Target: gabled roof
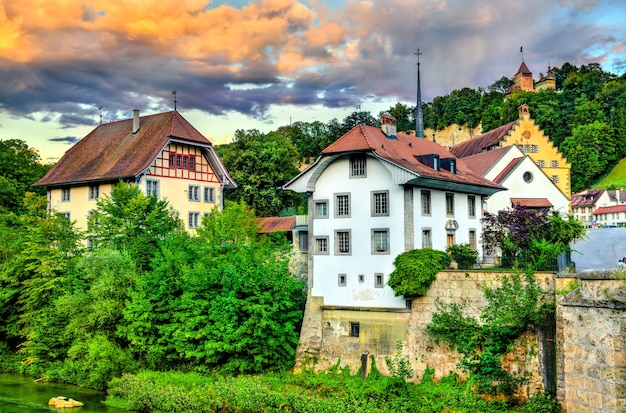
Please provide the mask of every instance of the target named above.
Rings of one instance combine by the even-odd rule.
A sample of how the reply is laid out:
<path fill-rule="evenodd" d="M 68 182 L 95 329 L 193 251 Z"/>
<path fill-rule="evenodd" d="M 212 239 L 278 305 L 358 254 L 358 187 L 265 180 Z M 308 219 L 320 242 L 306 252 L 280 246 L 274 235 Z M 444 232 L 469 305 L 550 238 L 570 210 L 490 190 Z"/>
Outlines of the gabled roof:
<path fill-rule="evenodd" d="M 594 213 L 592 214 L 596 215 L 600 214 L 609 213 L 626 212 L 626 205 L 616 205 L 614 206 L 606 206 L 600 207 L 592 212 Z"/>
<path fill-rule="evenodd" d="M 600 198 L 602 194 L 605 190 L 586 190 L 586 191 L 572 195 L 571 206 L 581 207 L 594 206 Z"/>
<path fill-rule="evenodd" d="M 367 153 L 384 160 L 407 172 L 411 177 L 402 184 L 428 184 L 433 185 L 438 181 L 440 186 L 455 184 L 458 191 L 462 187 L 469 191 L 468 185 L 475 188 L 480 187 L 489 194 L 506 189 L 500 185 L 494 183 L 472 171 L 464 162 L 436 143 L 422 138 L 418 138 L 401 133 L 388 137 L 380 128 L 363 125 L 357 125 L 321 152 L 321 157 L 309 168 L 285 185 L 285 188 L 301 176 L 306 175 L 310 169 L 318 166 L 323 163 L 320 159 L 360 152 Z M 437 170 L 420 161 L 419 157 L 430 155 L 438 155 L 440 159 L 456 158 L 456 174 L 442 167 Z"/>
<path fill-rule="evenodd" d="M 113 181 L 126 178 L 135 178 L 147 169 L 167 143 L 173 140 L 178 142 L 196 145 L 213 150 L 211 142 L 176 111 L 140 117 L 140 126 L 138 132 L 133 135 L 133 118 L 100 125 L 68 150 L 52 169 L 33 186 L 48 186 L 95 181 Z M 225 167 L 222 172 L 227 175 Z"/>
<path fill-rule="evenodd" d="M 523 157 L 519 157 L 514 159 L 500 172 L 496 178 L 494 178 L 494 182 L 501 184 L 524 158 Z"/>
<path fill-rule="evenodd" d="M 513 127 L 518 122 L 517 120 L 508 123 L 490 131 L 453 146 L 450 150 L 451 153 L 458 157 L 463 158 L 493 149 L 499 146 L 501 141 L 508 135 Z"/>
<path fill-rule="evenodd" d="M 464 162 L 475 172 L 484 177 L 487 173 L 505 153 L 509 151 L 513 147 L 501 147 L 493 150 L 482 152 L 462 158 L 463 162 Z"/>
<path fill-rule="evenodd" d="M 258 225 L 261 233 L 280 232 L 284 232 L 291 231 L 296 225 L 296 216 L 290 216 L 286 217 L 260 217 L 256 219 Z"/>

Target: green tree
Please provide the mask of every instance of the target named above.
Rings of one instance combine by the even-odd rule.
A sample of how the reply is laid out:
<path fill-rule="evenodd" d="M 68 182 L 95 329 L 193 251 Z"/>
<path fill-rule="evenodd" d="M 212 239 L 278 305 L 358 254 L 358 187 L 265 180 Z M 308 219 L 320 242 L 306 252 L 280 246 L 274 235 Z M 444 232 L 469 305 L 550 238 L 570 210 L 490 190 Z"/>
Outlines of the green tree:
<path fill-rule="evenodd" d="M 23 200 L 26 193 L 30 191 L 35 192 L 40 195 L 45 195 L 45 188 L 31 188 L 31 185 L 44 176 L 51 166 L 41 164 L 39 155 L 34 148 L 29 148 L 24 141 L 16 139 L 10 139 L 8 140 L 0 140 L 0 209 L 3 209 L 18 213 L 24 213 Z"/>
<path fill-rule="evenodd" d="M 415 130 L 415 107 L 410 107 L 407 105 L 399 102 L 393 106 L 389 108 L 386 112 L 387 112 L 396 118 L 397 124 L 396 124 L 398 132 L 408 133 Z M 425 118 L 425 125 L 428 125 Z"/>
<path fill-rule="evenodd" d="M 120 251 L 128 251 L 140 271 L 148 268 L 150 259 L 158 244 L 167 234 L 176 231 L 183 230 L 177 213 L 169 205 L 167 201 L 143 194 L 138 186 L 132 183 L 120 182 L 114 186 L 110 196 L 106 195 L 98 200 L 97 205 L 88 221 L 88 236 L 94 248 L 108 247 Z"/>
<path fill-rule="evenodd" d="M 129 341 L 133 352 L 150 366 L 169 368 L 183 365 L 196 369 L 216 368 L 232 373 L 249 373 L 289 368 L 293 365 L 304 300 L 304 285 L 289 272 L 286 244 L 277 244 L 264 237 L 259 237 L 253 212 L 242 203 L 236 204 L 228 202 L 223 211 L 217 211 L 205 218 L 195 237 L 185 242 L 170 237 L 161 246 L 153 270 L 141 277 L 125 315 L 125 326 L 122 330 Z"/>
<path fill-rule="evenodd" d="M 226 199 L 237 202 L 243 201 L 254 209 L 259 216 L 278 216 L 283 209 L 300 207 L 303 202 L 301 196 L 290 191 L 283 191 L 280 187 L 299 173 L 298 168 L 300 157 L 295 147 L 288 138 L 277 132 L 272 132 L 264 135 L 255 130 L 244 131 L 238 129 L 235 141 L 229 144 L 218 147 L 218 151 L 224 164 L 238 184 L 238 188 L 226 193 Z"/>

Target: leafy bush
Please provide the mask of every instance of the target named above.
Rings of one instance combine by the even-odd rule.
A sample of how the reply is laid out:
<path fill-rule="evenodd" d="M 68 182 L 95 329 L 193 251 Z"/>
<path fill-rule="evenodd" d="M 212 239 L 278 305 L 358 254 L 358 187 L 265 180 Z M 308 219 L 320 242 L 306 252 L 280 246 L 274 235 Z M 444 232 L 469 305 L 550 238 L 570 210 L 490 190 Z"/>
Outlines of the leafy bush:
<path fill-rule="evenodd" d="M 454 244 L 446 248 L 446 252 L 448 252 L 453 260 L 458 264 L 458 268 L 464 270 L 471 269 L 477 261 L 478 255 L 478 251 L 472 249 L 469 244 Z"/>
<path fill-rule="evenodd" d="M 394 260 L 395 269 L 390 275 L 388 284 L 393 290 L 396 296 L 402 295 L 408 300 L 424 295 L 440 271 L 450 265 L 451 259 L 445 252 L 431 249 L 415 249 L 398 255 Z"/>
<path fill-rule="evenodd" d="M 485 393 L 512 394 L 520 381 L 502 369 L 501 358 L 508 350 L 511 343 L 528 329 L 529 325 L 538 325 L 542 319 L 542 313 L 547 307 L 540 303 L 541 290 L 537 284 L 533 273 L 526 272 L 523 279 L 519 273 L 514 273 L 504 277 L 500 286 L 493 288 L 485 287 L 484 292 L 487 303 L 481 314 L 481 323 L 463 313 L 463 305 L 456 303 L 446 304 L 438 303 L 438 309 L 433 315 L 432 321 L 427 326 L 427 330 L 436 342 L 444 342 L 453 346 L 464 357 L 458 366 L 470 374 L 470 379 L 475 385 L 476 392 Z"/>
<path fill-rule="evenodd" d="M 562 410 L 558 400 L 552 396 L 548 394 L 544 393 L 537 393 L 532 395 L 524 406 L 524 412 L 531 413 L 560 413 Z"/>

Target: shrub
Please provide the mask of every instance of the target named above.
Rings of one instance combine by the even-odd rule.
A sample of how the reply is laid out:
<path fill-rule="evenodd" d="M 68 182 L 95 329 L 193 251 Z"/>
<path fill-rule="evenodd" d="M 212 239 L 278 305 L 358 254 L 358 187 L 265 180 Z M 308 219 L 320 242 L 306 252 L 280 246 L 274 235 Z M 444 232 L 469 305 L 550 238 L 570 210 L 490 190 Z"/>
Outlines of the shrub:
<path fill-rule="evenodd" d="M 524 406 L 524 412 L 531 413 L 559 413 L 562 411 L 558 400 L 552 396 L 546 393 L 537 393 L 532 395 Z"/>
<path fill-rule="evenodd" d="M 470 244 L 455 244 L 447 247 L 446 252 L 448 252 L 453 260 L 458 264 L 458 268 L 464 270 L 471 269 L 477 261 L 478 256 L 478 252 L 471 248 Z"/>
<path fill-rule="evenodd" d="M 444 252 L 426 248 L 408 251 L 397 256 L 394 260 L 395 269 L 390 275 L 388 284 L 393 290 L 396 296 L 402 295 L 408 300 L 424 295 L 436 277 L 438 273 L 449 265 L 451 261 L 450 257 Z"/>

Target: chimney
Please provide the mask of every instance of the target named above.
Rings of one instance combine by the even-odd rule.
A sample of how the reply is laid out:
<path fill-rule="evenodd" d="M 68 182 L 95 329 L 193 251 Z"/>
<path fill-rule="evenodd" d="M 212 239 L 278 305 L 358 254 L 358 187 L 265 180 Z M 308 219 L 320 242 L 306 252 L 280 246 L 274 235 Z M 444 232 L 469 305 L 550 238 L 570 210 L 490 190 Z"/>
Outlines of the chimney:
<path fill-rule="evenodd" d="M 133 112 L 133 124 L 132 133 L 135 134 L 139 131 L 140 125 L 139 109 L 134 109 Z"/>
<path fill-rule="evenodd" d="M 396 118 L 389 114 L 384 113 L 381 117 L 381 128 L 383 132 L 387 137 L 389 139 L 396 139 L 397 130 L 396 123 Z"/>

